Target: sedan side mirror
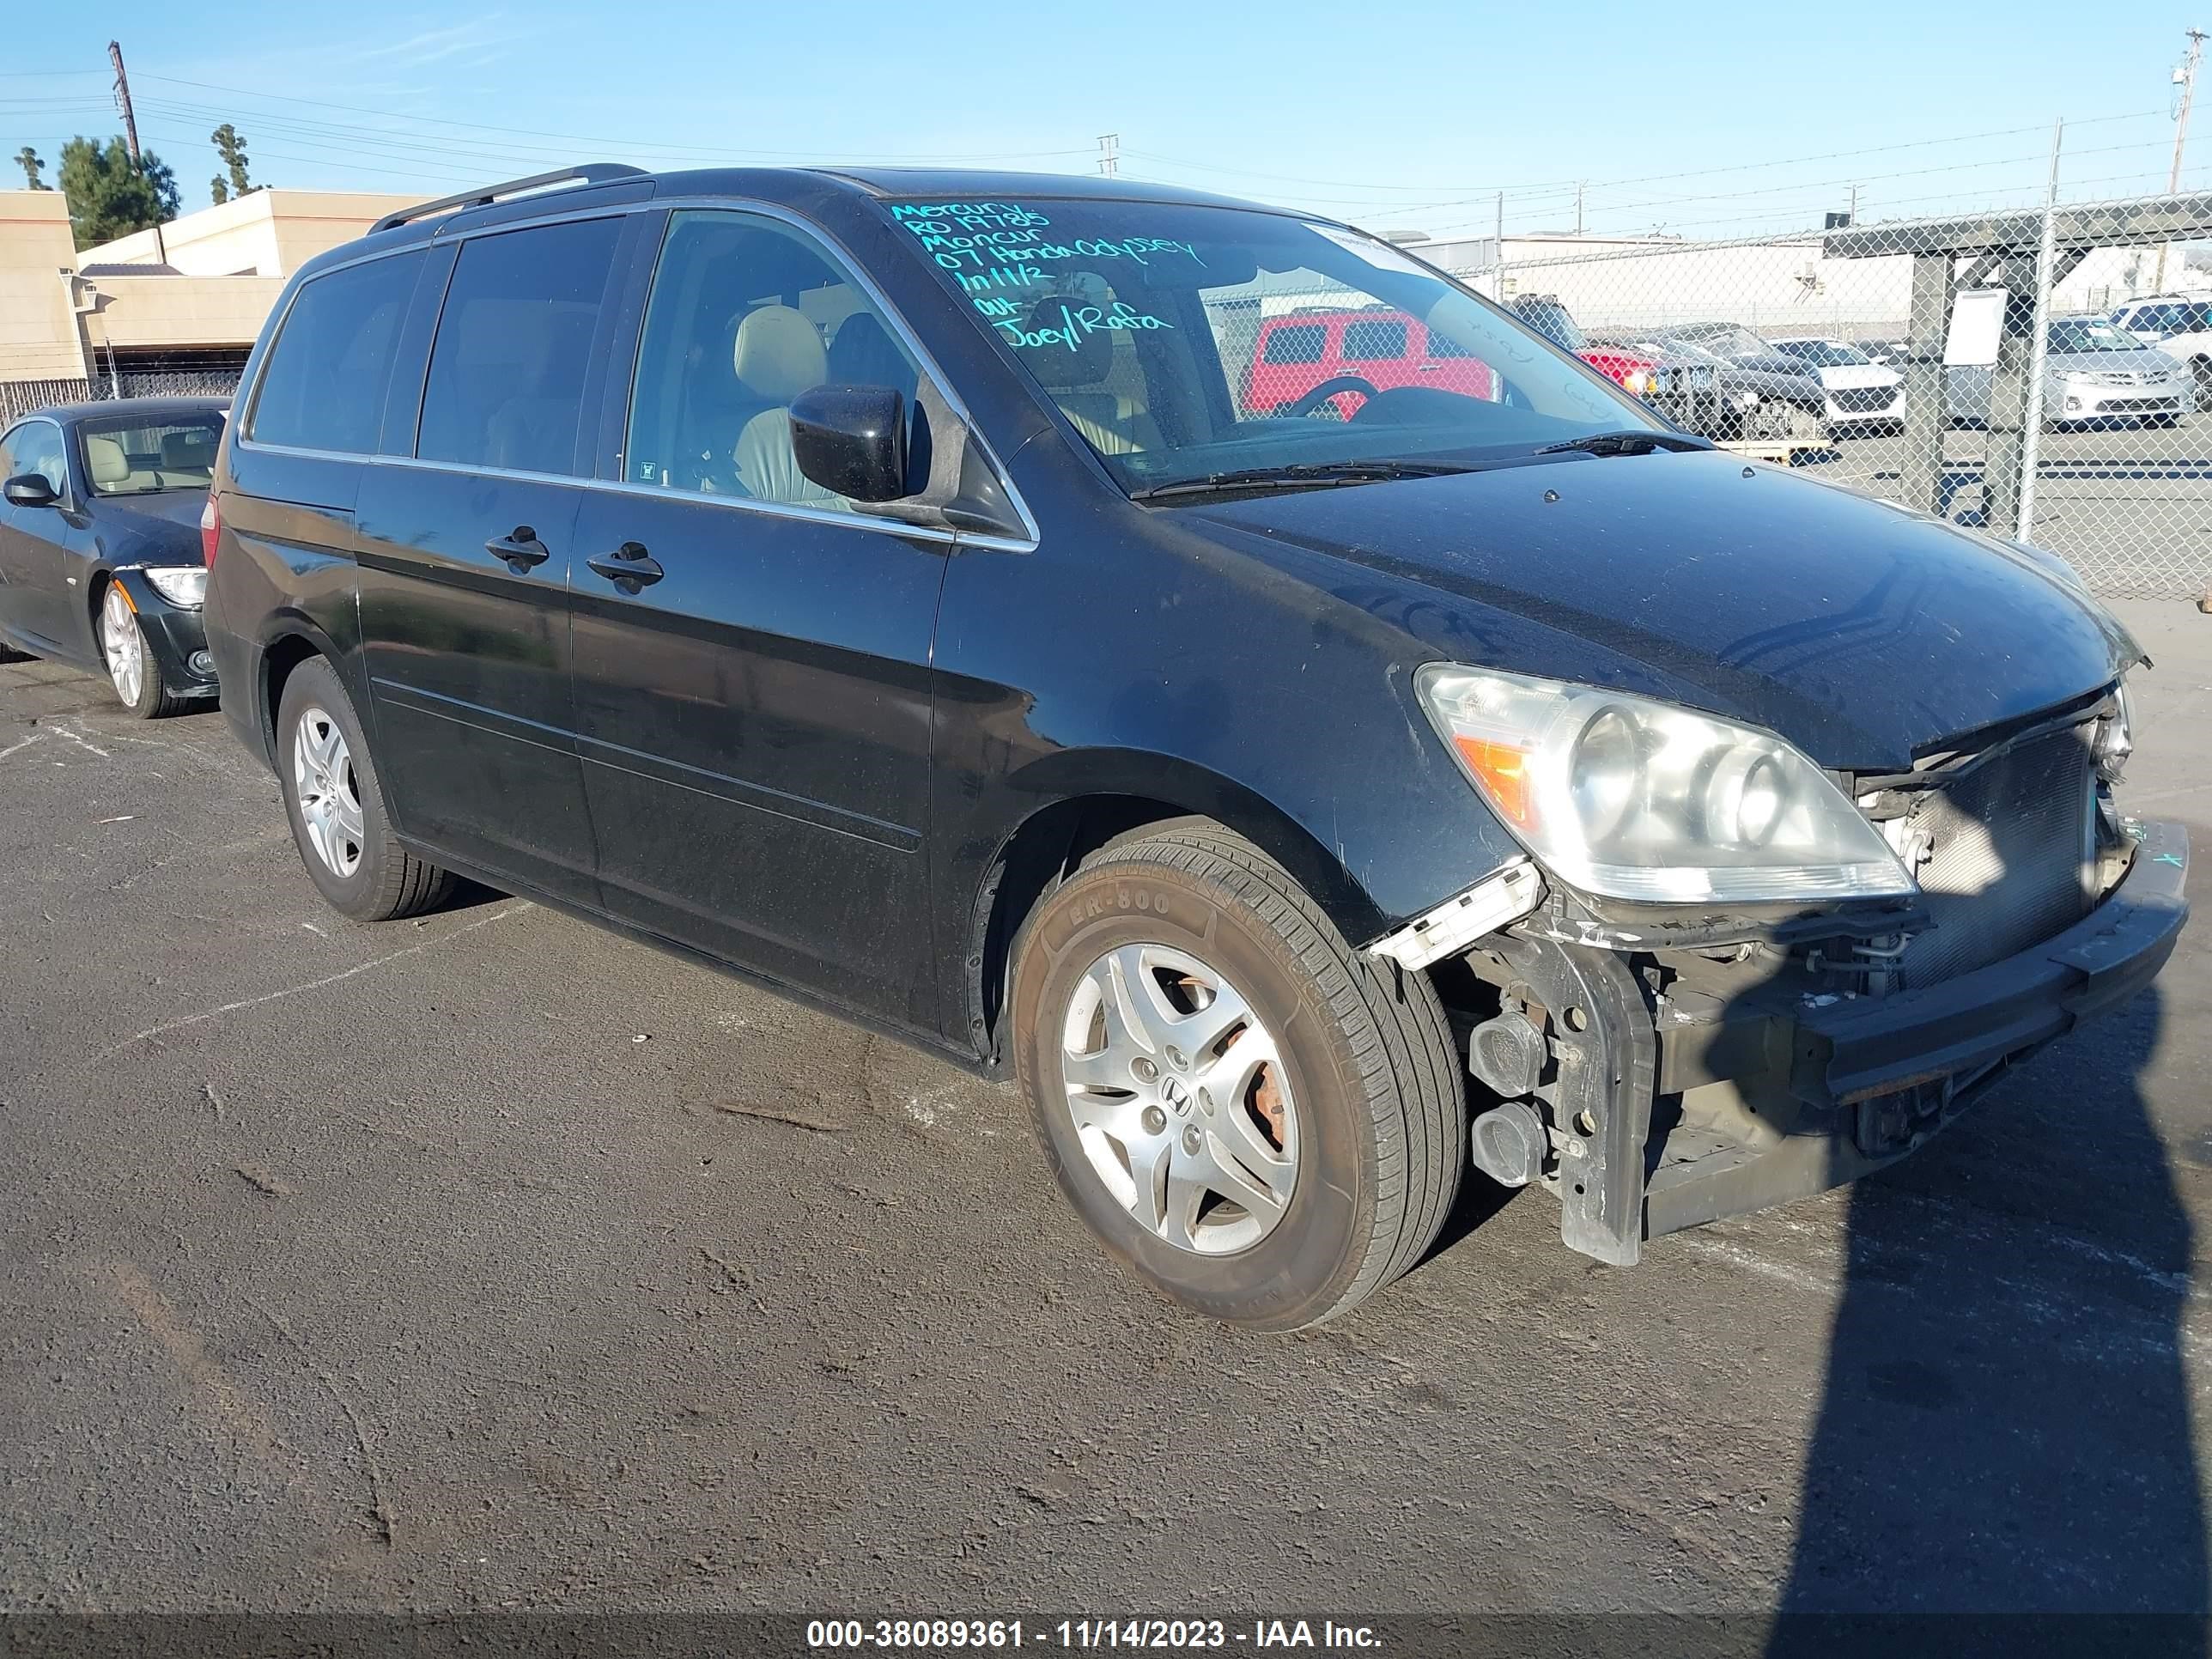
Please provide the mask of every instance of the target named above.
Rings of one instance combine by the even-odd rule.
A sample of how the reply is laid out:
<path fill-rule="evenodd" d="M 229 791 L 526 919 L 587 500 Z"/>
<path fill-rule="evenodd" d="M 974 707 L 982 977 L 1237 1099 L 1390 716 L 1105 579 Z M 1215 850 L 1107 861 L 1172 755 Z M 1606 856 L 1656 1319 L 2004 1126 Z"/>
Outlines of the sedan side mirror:
<path fill-rule="evenodd" d="M 908 495 L 906 403 L 900 391 L 886 386 L 823 384 L 802 392 L 789 406 L 793 453 L 799 470 L 811 483 L 853 500 L 869 502 L 890 501 Z"/>
<path fill-rule="evenodd" d="M 7 479 L 4 488 L 4 499 L 9 505 L 29 507 L 50 507 L 56 504 L 60 496 L 51 483 L 43 475 L 30 473 Z"/>

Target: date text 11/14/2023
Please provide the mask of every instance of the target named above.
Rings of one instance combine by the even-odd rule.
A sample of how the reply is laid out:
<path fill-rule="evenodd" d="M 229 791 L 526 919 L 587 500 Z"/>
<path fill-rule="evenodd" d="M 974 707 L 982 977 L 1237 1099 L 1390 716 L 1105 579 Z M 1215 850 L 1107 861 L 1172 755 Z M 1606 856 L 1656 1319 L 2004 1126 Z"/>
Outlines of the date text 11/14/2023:
<path fill-rule="evenodd" d="M 1073 1650 L 1139 1650 L 1164 1651 L 1221 1649 L 1376 1650 L 1383 1644 L 1372 1626 L 1304 1620 L 1255 1619 L 1243 1624 L 1216 1619 L 1079 1619 L 1044 1620 L 915 1618 L 870 1620 L 854 1619 L 810 1621 L 806 1628 L 807 1647 L 817 1650 L 881 1650 L 935 1652 L 963 1649 L 1057 1648 Z"/>

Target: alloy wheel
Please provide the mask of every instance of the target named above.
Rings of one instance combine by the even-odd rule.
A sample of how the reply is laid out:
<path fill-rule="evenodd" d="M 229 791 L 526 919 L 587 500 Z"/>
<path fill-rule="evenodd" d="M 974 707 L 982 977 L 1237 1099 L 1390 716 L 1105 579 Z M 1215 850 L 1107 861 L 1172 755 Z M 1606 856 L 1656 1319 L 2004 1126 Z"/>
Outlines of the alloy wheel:
<path fill-rule="evenodd" d="M 1217 970 L 1190 954 L 1159 944 L 1120 945 L 1097 959 L 1076 983 L 1062 1026 L 1060 1060 L 1066 1103 L 1081 1146 L 1103 1185 L 1141 1226 L 1177 1249 L 1206 1255 L 1229 1255 L 1256 1245 L 1282 1220 L 1295 1191 L 1299 1165 L 1298 1115 L 1276 1039 L 1237 989 Z"/>
<path fill-rule="evenodd" d="M 293 748 L 293 775 L 299 811 L 311 845 L 325 866 L 340 878 L 349 878 L 361 865 L 365 837 L 364 818 L 349 746 L 341 727 L 324 708 L 312 704 L 302 711 L 296 726 Z"/>
<path fill-rule="evenodd" d="M 147 669 L 145 647 L 134 611 L 119 586 L 111 583 L 102 603 L 100 629 L 103 650 L 115 690 L 125 706 L 136 708 L 143 693 Z"/>

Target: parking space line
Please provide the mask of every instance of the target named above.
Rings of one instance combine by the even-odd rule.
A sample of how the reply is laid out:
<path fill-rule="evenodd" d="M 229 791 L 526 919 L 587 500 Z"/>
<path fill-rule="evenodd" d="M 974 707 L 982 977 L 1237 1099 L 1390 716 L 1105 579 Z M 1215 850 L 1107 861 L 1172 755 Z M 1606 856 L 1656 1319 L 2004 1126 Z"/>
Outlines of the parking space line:
<path fill-rule="evenodd" d="M 130 1037 L 118 1047 L 126 1048 L 187 1027 L 232 1013 L 336 984 L 392 962 L 413 956 L 527 908 L 528 903 L 518 903 L 454 929 L 450 933 L 372 959 L 345 970 L 284 988 L 228 1004 L 150 1028 Z"/>

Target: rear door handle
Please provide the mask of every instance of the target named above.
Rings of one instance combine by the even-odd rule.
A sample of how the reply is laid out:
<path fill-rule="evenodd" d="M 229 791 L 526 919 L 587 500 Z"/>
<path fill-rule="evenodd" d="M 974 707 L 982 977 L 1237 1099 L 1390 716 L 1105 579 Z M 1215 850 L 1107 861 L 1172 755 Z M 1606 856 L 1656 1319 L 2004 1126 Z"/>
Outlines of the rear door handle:
<path fill-rule="evenodd" d="M 516 528 L 510 537 L 487 541 L 485 550 L 506 562 L 514 574 L 525 574 L 550 557 L 550 551 L 537 537 L 534 529 L 526 525 Z"/>
<path fill-rule="evenodd" d="M 660 580 L 665 574 L 663 568 L 650 556 L 646 547 L 635 542 L 627 542 L 611 554 L 595 556 L 586 561 L 588 568 L 611 580 L 624 593 L 634 594 L 643 586 Z"/>

